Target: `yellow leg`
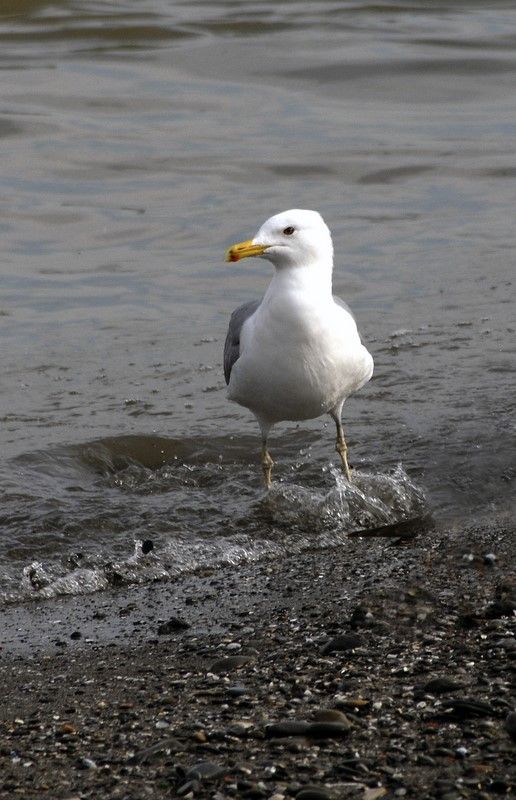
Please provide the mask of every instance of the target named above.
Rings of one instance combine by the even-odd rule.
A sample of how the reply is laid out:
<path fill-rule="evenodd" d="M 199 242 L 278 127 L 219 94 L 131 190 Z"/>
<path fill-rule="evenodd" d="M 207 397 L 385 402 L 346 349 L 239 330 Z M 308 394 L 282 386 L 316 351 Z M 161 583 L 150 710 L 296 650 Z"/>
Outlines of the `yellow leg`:
<path fill-rule="evenodd" d="M 342 427 L 341 425 L 337 424 L 337 431 L 336 450 L 339 454 L 341 459 L 342 464 L 347 480 L 351 483 L 351 473 L 348 462 L 347 457 L 347 453 L 348 449 L 345 440 Z"/>
<path fill-rule="evenodd" d="M 262 468 L 265 484 L 268 491 L 272 485 L 272 468 L 274 464 L 273 460 L 269 453 L 267 449 L 267 445 L 263 443 L 261 457 L 262 461 Z"/>

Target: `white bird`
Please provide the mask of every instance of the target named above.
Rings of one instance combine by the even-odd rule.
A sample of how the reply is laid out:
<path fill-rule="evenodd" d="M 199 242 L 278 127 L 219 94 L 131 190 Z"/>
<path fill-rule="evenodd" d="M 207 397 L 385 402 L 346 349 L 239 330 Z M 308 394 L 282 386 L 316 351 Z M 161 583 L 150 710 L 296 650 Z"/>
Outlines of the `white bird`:
<path fill-rule="evenodd" d="M 230 246 L 226 260 L 234 262 L 246 257 L 262 257 L 272 262 L 276 270 L 262 300 L 245 303 L 232 313 L 224 349 L 224 369 L 229 399 L 251 410 L 259 423 L 262 436 L 262 467 L 266 487 L 270 488 L 273 462 L 267 447 L 268 436 L 274 425 L 281 421 L 310 419 L 329 413 L 336 423 L 336 445 L 347 479 L 351 479 L 341 418 L 343 404 L 347 397 L 362 387 L 373 376 L 373 358 L 362 344 L 353 315 L 345 303 L 332 295 L 333 246 L 330 232 L 320 214 L 311 210 L 293 209 L 273 216 L 264 223 L 253 239 Z"/>

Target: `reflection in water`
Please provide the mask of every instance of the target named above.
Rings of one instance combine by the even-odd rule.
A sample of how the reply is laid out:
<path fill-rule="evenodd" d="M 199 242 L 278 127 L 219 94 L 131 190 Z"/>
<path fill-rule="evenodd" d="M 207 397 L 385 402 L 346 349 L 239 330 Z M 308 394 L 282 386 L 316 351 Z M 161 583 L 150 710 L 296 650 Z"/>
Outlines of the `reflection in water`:
<path fill-rule="evenodd" d="M 319 530 L 319 521 L 362 517 L 367 524 L 389 517 L 398 500 L 360 482 L 385 476 L 411 491 L 395 468 L 400 461 L 414 485 L 424 486 L 433 516 L 463 520 L 482 512 L 495 516 L 514 504 L 514 257 L 516 238 L 513 216 L 516 113 L 516 9 L 505 1 L 447 3 L 436 0 L 366 3 L 260 2 L 173 3 L 151 0 L 98 3 L 92 0 L 16 1 L 0 8 L 2 239 L 0 319 L 2 342 L 0 499 L 1 550 L 0 591 L 18 597 L 24 567 L 22 593 L 58 591 L 77 580 L 85 592 L 98 581 L 151 580 L 218 559 L 236 563 L 284 549 L 287 535 L 306 545 L 305 513 L 321 546 L 346 546 L 338 524 Z M 220 355 L 230 310 L 246 299 L 262 296 L 270 274 L 262 262 L 237 271 L 222 261 L 226 245 L 243 237 L 254 220 L 288 207 L 316 208 L 333 229 L 336 255 L 334 290 L 354 308 L 377 365 L 374 380 L 344 407 L 344 421 L 357 478 L 351 496 L 328 471 L 332 432 L 319 421 L 280 429 L 270 451 L 282 450 L 277 487 L 265 502 L 254 462 L 257 444 L 252 416 L 226 402 Z M 154 540 L 156 550 L 134 555 L 134 540 Z"/>

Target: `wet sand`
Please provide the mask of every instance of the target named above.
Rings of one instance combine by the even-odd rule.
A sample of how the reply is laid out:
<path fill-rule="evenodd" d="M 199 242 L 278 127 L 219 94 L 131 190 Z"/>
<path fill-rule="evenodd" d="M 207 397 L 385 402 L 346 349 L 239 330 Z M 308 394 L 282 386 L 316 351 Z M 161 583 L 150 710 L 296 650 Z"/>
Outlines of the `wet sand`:
<path fill-rule="evenodd" d="M 355 539 L 339 551 L 315 550 L 281 561 L 264 561 L 237 571 L 227 567 L 173 582 L 6 608 L 4 614 L 1 661 L 4 687 L 0 726 L 0 796 L 69 798 L 222 797 L 272 798 L 405 797 L 482 798 L 510 795 L 514 780 L 515 708 L 510 686 L 515 666 L 513 545 L 514 525 L 489 521 L 468 527 L 427 530 L 413 539 Z"/>

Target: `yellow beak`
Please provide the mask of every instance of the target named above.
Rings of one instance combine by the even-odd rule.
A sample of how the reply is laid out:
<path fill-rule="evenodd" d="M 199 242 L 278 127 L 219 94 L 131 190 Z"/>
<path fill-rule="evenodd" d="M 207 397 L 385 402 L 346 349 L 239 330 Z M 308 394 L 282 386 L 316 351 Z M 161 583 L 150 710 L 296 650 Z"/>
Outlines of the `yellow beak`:
<path fill-rule="evenodd" d="M 234 262 L 247 257 L 262 255 L 268 247 L 264 245 L 253 244 L 253 240 L 249 240 L 232 245 L 226 252 L 226 262 Z"/>

